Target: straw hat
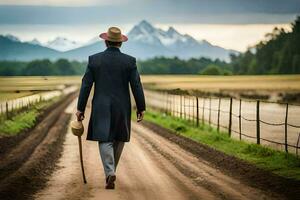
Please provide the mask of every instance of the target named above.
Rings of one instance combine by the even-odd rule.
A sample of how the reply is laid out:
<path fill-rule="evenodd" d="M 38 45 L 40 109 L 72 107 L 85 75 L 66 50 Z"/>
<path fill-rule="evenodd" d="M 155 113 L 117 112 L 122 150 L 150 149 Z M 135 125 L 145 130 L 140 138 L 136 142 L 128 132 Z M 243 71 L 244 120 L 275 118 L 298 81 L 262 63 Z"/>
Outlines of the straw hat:
<path fill-rule="evenodd" d="M 79 121 L 75 120 L 70 123 L 72 133 L 76 136 L 82 136 L 82 135 L 84 131 L 84 127 L 81 121 Z"/>
<path fill-rule="evenodd" d="M 111 41 L 114 42 L 126 42 L 128 40 L 127 36 L 126 36 L 122 34 L 120 29 L 116 27 L 110 27 L 106 33 L 102 33 L 98 36 L 101 38 L 105 40 Z"/>

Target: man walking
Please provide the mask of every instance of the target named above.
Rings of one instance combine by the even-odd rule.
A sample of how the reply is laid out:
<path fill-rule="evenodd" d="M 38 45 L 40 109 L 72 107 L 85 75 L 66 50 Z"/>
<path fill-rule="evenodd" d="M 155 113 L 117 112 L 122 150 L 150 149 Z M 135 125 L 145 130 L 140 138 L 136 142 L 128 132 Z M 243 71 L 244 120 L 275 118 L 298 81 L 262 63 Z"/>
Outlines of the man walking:
<path fill-rule="evenodd" d="M 125 142 L 129 142 L 130 138 L 131 118 L 131 105 L 129 89 L 129 83 L 136 103 L 137 111 L 137 122 L 142 121 L 145 110 L 145 100 L 142 86 L 136 64 L 136 59 L 121 52 L 120 49 L 122 42 L 125 42 L 129 39 L 124 35 L 122 35 L 120 29 L 116 27 L 110 27 L 107 32 L 100 34 L 100 38 L 104 39 L 107 47 L 105 51 L 89 56 L 88 66 L 83 77 L 77 107 L 77 119 L 80 121 L 84 119 L 84 112 L 91 89 L 94 83 L 94 93 L 92 103 L 91 115 L 88 128 L 87 140 L 98 141 L 101 158 L 106 178 L 106 189 L 115 189 L 116 168 L 120 158 Z"/>

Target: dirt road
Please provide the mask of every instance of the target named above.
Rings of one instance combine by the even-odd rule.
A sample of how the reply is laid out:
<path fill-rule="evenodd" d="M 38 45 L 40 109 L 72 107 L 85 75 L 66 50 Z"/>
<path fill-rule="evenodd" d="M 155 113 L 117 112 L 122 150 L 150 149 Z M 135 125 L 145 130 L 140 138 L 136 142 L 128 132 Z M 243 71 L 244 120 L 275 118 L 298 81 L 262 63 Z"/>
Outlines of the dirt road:
<path fill-rule="evenodd" d="M 194 156 L 176 144 L 137 123 L 133 123 L 131 142 L 126 144 L 118 168 L 117 173 L 116 190 L 104 190 L 104 176 L 99 154 L 97 142 L 85 141 L 86 134 L 83 138 L 84 161 L 87 179 L 87 185 L 82 184 L 82 179 L 79 161 L 77 138 L 71 134 L 70 129 L 67 133 L 63 152 L 58 164 L 58 168 L 52 175 L 47 183 L 47 187 L 40 191 L 35 196 L 36 199 L 108 199 L 157 199 L 161 200 L 168 199 L 275 199 L 274 195 L 270 196 L 266 193 L 259 189 L 251 187 L 243 183 L 236 179 L 226 175 L 212 166 L 207 162 Z M 76 100 L 66 109 L 66 112 L 74 112 Z M 90 110 L 88 106 L 87 110 L 88 114 Z M 85 128 L 88 120 L 85 120 Z"/>

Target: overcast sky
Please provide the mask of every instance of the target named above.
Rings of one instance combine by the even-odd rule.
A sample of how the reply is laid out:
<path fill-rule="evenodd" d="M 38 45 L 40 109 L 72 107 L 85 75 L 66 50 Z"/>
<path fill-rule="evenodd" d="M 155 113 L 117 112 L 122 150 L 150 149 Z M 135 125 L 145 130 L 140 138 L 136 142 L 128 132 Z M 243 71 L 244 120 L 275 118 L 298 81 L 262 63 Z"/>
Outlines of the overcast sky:
<path fill-rule="evenodd" d="M 263 38 L 266 33 L 271 31 L 276 26 L 288 28 L 290 23 L 295 20 L 296 16 L 300 14 L 300 0 L 0 0 L 0 34 L 12 33 L 24 40 L 36 38 L 43 41 L 58 36 L 65 36 L 75 40 L 87 41 L 92 37 L 97 36 L 98 32 L 106 31 L 108 25 L 116 25 L 124 27 L 124 32 L 128 31 L 136 24 L 142 20 L 147 20 L 158 27 L 165 28 L 172 26 L 182 33 L 187 33 L 200 40 L 205 39 L 214 44 L 233 49 L 243 51 L 249 46 L 254 44 Z M 44 31 L 37 28 L 37 27 L 43 27 Z M 236 38 L 239 38 L 239 42 L 236 42 Z M 86 29 L 81 30 L 84 26 Z"/>
<path fill-rule="evenodd" d="M 144 6 L 153 5 L 173 7 L 174 8 L 196 10 L 201 7 L 207 10 L 211 10 L 212 8 L 217 10 L 231 10 L 237 8 L 244 10 L 242 11 L 282 12 L 287 13 L 294 12 L 299 12 L 300 6 L 300 0 L 0 0 L 0 4 L 5 5 L 35 5 L 58 6 L 95 6 L 112 5 L 116 5 L 126 7 Z"/>
<path fill-rule="evenodd" d="M 85 6 L 106 5 L 119 4 L 123 4 L 130 0 L 85 0 L 1 0 L 0 3 L 2 5 L 37 5 L 56 6 Z"/>
<path fill-rule="evenodd" d="M 268 23 L 288 23 L 295 18 L 296 15 L 300 13 L 300 0 L 112 0 L 18 0 L 0 0 L 0 23 L 37 23 L 35 24 L 44 23 L 52 24 L 61 23 L 99 23 L 113 21 L 128 23 L 134 23 L 141 19 L 147 19 L 159 23 L 204 23 L 227 24 Z"/>

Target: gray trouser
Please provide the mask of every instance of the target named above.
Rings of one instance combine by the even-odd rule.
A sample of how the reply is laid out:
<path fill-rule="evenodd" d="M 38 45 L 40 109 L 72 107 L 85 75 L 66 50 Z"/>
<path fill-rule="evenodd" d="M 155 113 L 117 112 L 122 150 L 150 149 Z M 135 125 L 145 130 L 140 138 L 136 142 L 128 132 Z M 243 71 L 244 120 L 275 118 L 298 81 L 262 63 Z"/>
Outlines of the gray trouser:
<path fill-rule="evenodd" d="M 109 175 L 115 175 L 116 169 L 124 146 L 124 142 L 116 141 L 114 142 L 99 142 L 99 149 L 104 171 L 107 178 Z"/>

